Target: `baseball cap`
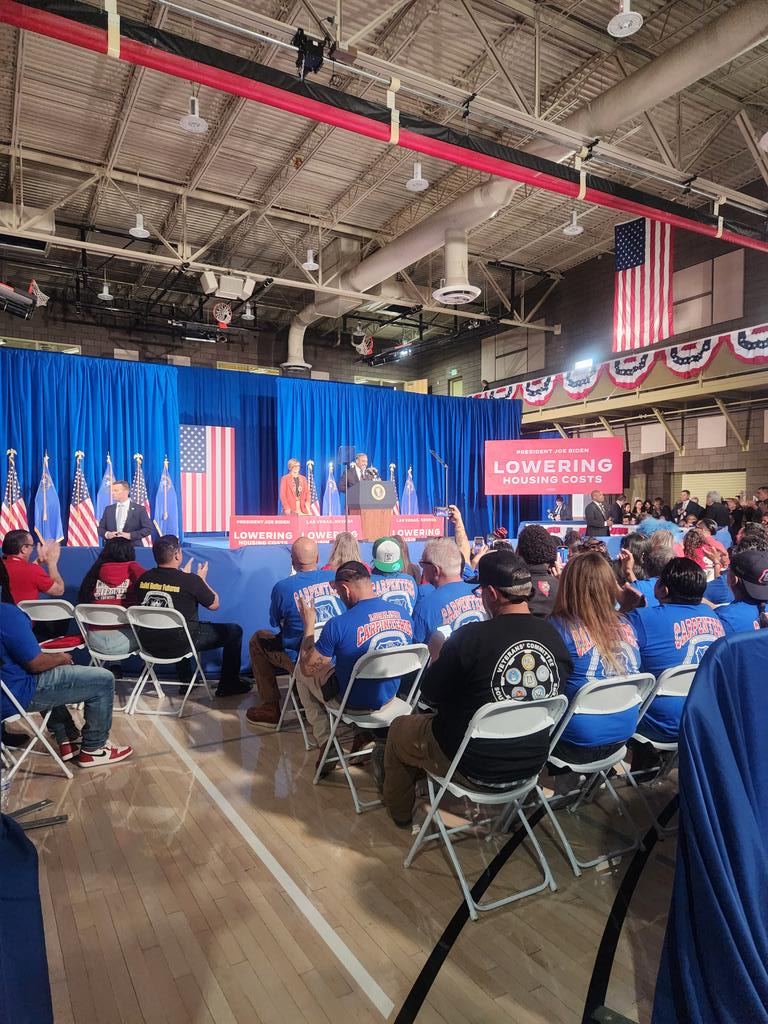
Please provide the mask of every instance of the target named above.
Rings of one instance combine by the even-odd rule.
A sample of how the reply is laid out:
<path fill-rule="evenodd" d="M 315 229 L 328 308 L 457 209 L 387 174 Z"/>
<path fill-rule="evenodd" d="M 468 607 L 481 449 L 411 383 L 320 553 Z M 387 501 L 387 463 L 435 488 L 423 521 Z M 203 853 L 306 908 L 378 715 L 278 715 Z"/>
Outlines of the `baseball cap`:
<path fill-rule="evenodd" d="M 749 550 L 735 554 L 731 561 L 730 566 L 732 571 L 741 581 L 747 594 L 753 599 L 768 601 L 768 551 Z"/>
<path fill-rule="evenodd" d="M 342 564 L 337 568 L 334 581 L 337 583 L 344 582 L 350 582 L 354 580 L 370 578 L 370 574 L 367 567 L 364 563 L 354 560 L 350 560 Z"/>
<path fill-rule="evenodd" d="M 402 554 L 399 545 L 395 539 L 390 537 L 386 537 L 376 540 L 373 546 L 372 557 L 374 566 L 382 573 L 396 573 L 401 571 L 403 567 Z"/>
<path fill-rule="evenodd" d="M 480 586 L 493 586 L 497 588 L 513 588 L 531 583 L 531 577 L 528 567 L 521 557 L 510 549 L 500 548 L 485 554 L 480 560 L 478 567 L 478 582 Z"/>

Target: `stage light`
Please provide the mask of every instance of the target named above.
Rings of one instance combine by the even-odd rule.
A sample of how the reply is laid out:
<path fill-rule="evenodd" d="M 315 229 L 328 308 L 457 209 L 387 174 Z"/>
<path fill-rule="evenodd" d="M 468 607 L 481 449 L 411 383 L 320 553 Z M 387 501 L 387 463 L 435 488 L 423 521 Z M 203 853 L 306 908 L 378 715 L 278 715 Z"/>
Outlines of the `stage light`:
<path fill-rule="evenodd" d="M 584 227 L 578 223 L 576 210 L 572 211 L 571 222 L 562 229 L 563 234 L 569 237 L 575 237 L 581 235 L 584 231 Z"/>
<path fill-rule="evenodd" d="M 210 271 L 204 271 L 200 277 L 200 283 L 202 291 L 206 294 L 213 294 L 218 287 L 218 280 L 215 274 Z"/>
<path fill-rule="evenodd" d="M 255 315 L 253 312 L 252 305 L 250 302 L 246 302 L 244 311 L 241 318 L 245 321 L 255 321 Z"/>
<path fill-rule="evenodd" d="M 139 239 L 145 239 L 150 237 L 150 232 L 145 227 L 142 213 L 137 212 L 135 225 L 129 229 L 129 234 L 133 237 Z"/>
<path fill-rule="evenodd" d="M 410 192 L 419 193 L 429 188 L 429 181 L 423 177 L 421 162 L 415 161 L 413 167 L 413 177 L 406 182 L 406 187 Z"/>
<path fill-rule="evenodd" d="M 298 28 L 290 43 L 297 49 L 296 66 L 299 72 L 299 76 L 302 81 L 308 73 L 317 73 L 323 65 L 323 59 L 325 40 L 321 41 L 313 39 L 305 34 L 302 28 Z"/>
<path fill-rule="evenodd" d="M 208 130 L 208 122 L 199 115 L 199 102 L 198 97 L 193 94 L 189 99 L 189 108 L 188 113 L 182 116 L 179 120 L 180 127 L 185 131 L 192 134 L 205 134 Z"/>
<path fill-rule="evenodd" d="M 607 30 L 610 35 L 616 38 L 624 38 L 635 34 L 643 25 L 643 16 L 638 12 L 631 10 L 631 0 L 621 0 L 619 12 L 610 20 L 607 26 Z"/>
<path fill-rule="evenodd" d="M 315 253 L 313 249 L 309 248 L 307 251 L 306 259 L 302 264 L 303 269 L 310 271 L 315 271 L 319 270 L 319 265 L 315 258 Z"/>
<path fill-rule="evenodd" d="M 592 357 L 580 360 L 576 361 L 574 365 L 574 370 L 584 370 L 591 369 L 593 365 Z"/>
<path fill-rule="evenodd" d="M 97 297 L 100 301 L 107 302 L 111 302 L 114 297 L 110 292 L 105 273 L 103 286 L 101 291 Z"/>

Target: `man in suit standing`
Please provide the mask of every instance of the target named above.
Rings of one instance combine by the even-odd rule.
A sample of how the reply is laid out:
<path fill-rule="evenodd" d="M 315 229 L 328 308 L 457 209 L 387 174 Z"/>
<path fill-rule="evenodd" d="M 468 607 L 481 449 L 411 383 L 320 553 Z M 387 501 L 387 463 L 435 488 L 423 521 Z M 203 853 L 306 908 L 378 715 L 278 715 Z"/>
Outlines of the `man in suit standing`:
<path fill-rule="evenodd" d="M 550 512 L 550 518 L 555 522 L 566 522 L 571 520 L 571 511 L 562 495 L 556 495 L 554 508 Z"/>
<path fill-rule="evenodd" d="M 368 457 L 366 453 L 357 453 L 355 460 L 347 469 L 342 476 L 339 483 L 339 491 L 345 492 L 361 480 L 375 479 L 368 467 Z"/>
<path fill-rule="evenodd" d="M 684 523 L 687 516 L 694 515 L 699 519 L 704 511 L 700 505 L 691 500 L 690 490 L 681 490 L 680 501 L 675 505 L 674 512 L 674 520 L 678 523 Z"/>
<path fill-rule="evenodd" d="M 591 502 L 585 506 L 585 518 L 587 526 L 586 533 L 587 537 L 604 537 L 610 535 L 611 518 L 606 515 L 603 492 L 595 489 L 591 494 Z"/>
<path fill-rule="evenodd" d="M 621 524 L 623 519 L 623 506 L 626 501 L 626 494 L 619 494 L 609 507 L 608 512 L 609 517 L 614 524 Z"/>
<path fill-rule="evenodd" d="M 119 480 L 113 483 L 111 493 L 114 503 L 106 507 L 98 526 L 98 533 L 103 540 L 109 540 L 117 537 L 127 539 L 136 544 L 140 544 L 143 539 L 151 534 L 152 526 L 145 508 L 130 500 L 130 488 L 127 481 Z"/>

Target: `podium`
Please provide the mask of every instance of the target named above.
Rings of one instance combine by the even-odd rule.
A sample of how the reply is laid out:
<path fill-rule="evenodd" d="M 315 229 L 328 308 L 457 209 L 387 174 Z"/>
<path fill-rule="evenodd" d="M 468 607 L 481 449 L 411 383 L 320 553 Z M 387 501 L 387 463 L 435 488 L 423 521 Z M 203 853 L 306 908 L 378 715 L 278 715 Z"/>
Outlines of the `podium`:
<path fill-rule="evenodd" d="M 373 541 L 381 537 L 390 535 L 392 511 L 396 501 L 394 482 L 387 480 L 362 480 L 349 487 L 346 493 L 346 512 L 360 514 L 362 529 L 362 540 Z"/>

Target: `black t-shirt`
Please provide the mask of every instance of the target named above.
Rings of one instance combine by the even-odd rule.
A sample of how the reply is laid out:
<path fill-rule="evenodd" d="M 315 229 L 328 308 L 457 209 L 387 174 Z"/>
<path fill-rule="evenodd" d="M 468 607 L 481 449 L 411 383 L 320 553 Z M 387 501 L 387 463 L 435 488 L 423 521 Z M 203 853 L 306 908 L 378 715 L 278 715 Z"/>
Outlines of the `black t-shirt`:
<path fill-rule="evenodd" d="M 184 572 L 180 569 L 155 567 L 142 574 L 136 585 L 140 603 L 144 601 L 148 591 L 157 591 L 168 594 L 175 609 L 179 611 L 189 623 L 198 621 L 198 603 L 208 609 L 215 601 L 214 591 L 196 574 Z"/>
<path fill-rule="evenodd" d="M 541 699 L 563 692 L 572 667 L 571 658 L 559 633 L 551 624 L 530 614 L 507 614 L 484 622 L 468 623 L 452 634 L 443 647 L 439 658 L 423 676 L 422 698 L 437 710 L 433 723 L 433 735 L 446 756 L 452 759 L 458 750 L 472 716 L 484 704 L 505 700 L 528 700 Z M 525 738 L 505 741 L 478 739 L 469 744 L 459 764 L 460 773 L 474 781 L 498 784 L 534 776 L 544 764 L 548 752 L 549 738 L 546 730 Z"/>
<path fill-rule="evenodd" d="M 528 603 L 530 613 L 538 617 L 545 618 L 552 613 L 559 584 L 559 578 L 551 574 L 548 564 L 538 564 L 536 565 L 528 565 L 532 581 L 532 593 Z"/>

